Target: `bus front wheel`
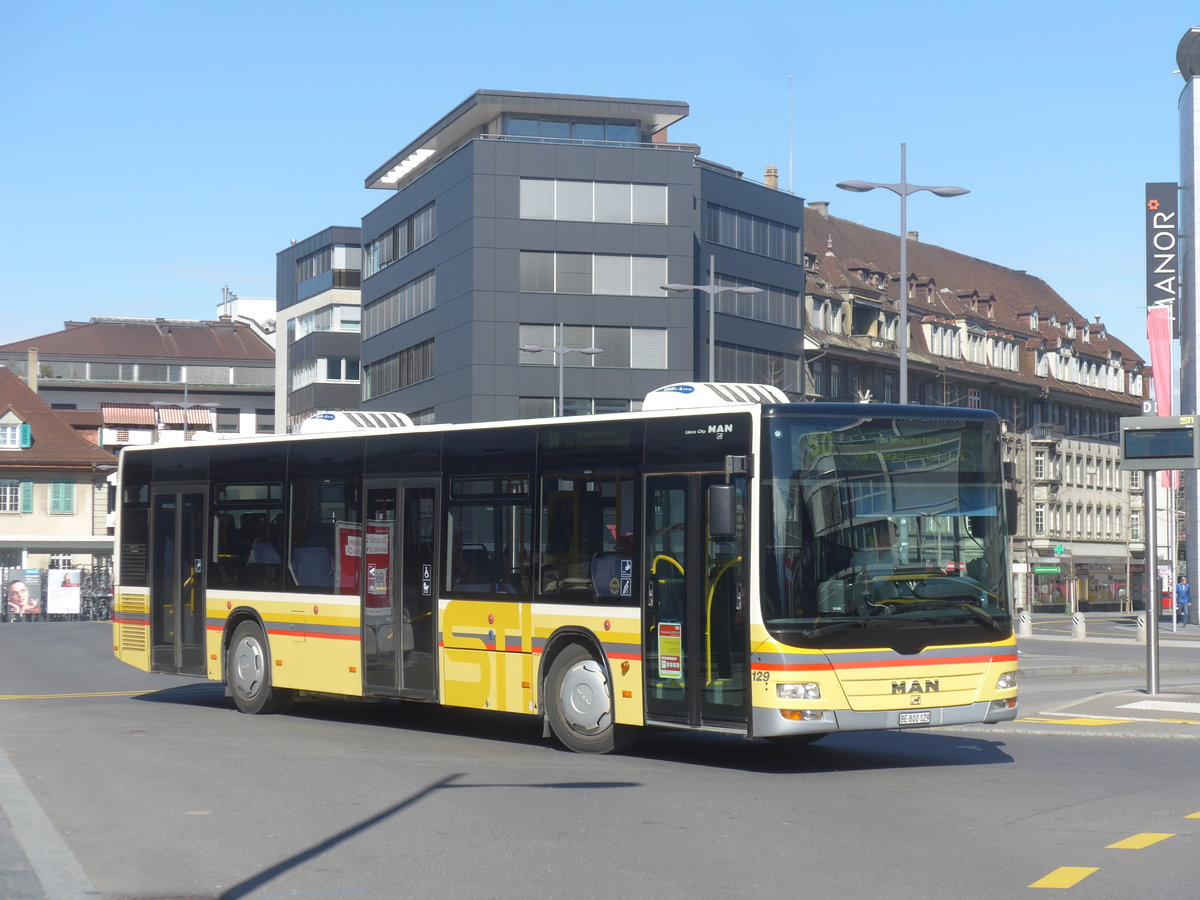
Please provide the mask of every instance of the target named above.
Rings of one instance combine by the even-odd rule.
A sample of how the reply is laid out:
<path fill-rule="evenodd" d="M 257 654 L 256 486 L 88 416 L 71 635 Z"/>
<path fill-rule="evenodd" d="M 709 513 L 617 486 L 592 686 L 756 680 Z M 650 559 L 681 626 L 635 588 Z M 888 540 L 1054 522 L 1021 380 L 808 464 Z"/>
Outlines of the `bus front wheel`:
<path fill-rule="evenodd" d="M 286 708 L 292 699 L 290 691 L 272 688 L 270 662 L 266 640 L 261 628 L 255 622 L 244 622 L 236 628 L 228 651 L 226 671 L 231 694 L 238 710 L 248 714 L 262 714 L 278 712 Z"/>
<path fill-rule="evenodd" d="M 599 662 L 583 646 L 572 644 L 561 652 L 551 664 L 545 683 L 545 709 L 552 732 L 566 748 L 576 752 L 608 753 L 616 749 L 612 694 L 605 666 Z"/>

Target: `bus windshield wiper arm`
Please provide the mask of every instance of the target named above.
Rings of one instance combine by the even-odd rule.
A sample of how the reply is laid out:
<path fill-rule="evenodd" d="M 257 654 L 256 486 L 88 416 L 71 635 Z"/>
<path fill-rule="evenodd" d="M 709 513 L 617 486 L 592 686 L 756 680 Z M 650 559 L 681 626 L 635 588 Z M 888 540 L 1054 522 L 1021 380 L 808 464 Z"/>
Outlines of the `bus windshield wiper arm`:
<path fill-rule="evenodd" d="M 900 612 L 905 613 L 918 611 L 951 608 L 964 611 L 993 631 L 1002 632 L 1006 630 L 1004 626 L 984 610 L 970 603 L 961 601 L 932 601 L 904 607 Z"/>
<path fill-rule="evenodd" d="M 850 619 L 831 623 L 807 629 L 801 629 L 800 634 L 806 638 L 816 638 L 823 637 L 836 632 L 854 627 L 866 628 L 875 625 L 887 624 L 885 619 Z"/>

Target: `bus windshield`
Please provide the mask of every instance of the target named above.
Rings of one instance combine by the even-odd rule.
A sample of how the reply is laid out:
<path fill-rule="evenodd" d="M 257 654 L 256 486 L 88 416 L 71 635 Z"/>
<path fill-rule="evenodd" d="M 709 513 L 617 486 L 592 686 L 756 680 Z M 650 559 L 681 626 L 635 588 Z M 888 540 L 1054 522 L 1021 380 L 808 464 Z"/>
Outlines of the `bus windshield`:
<path fill-rule="evenodd" d="M 765 625 L 774 636 L 796 646 L 889 647 L 909 653 L 930 645 L 1001 640 L 1012 632 L 998 421 L 992 419 L 924 418 L 877 415 L 778 416 L 765 419 L 763 508 L 764 548 L 761 597 Z"/>

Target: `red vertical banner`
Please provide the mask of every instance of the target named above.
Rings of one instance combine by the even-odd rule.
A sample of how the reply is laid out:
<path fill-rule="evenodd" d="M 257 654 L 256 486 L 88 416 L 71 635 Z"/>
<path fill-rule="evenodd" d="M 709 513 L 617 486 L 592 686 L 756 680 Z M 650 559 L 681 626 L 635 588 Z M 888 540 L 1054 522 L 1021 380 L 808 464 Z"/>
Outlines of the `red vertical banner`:
<path fill-rule="evenodd" d="M 1147 334 L 1150 350 L 1152 368 L 1154 375 L 1153 382 L 1156 410 L 1155 414 L 1159 416 L 1172 416 L 1172 375 L 1173 371 L 1171 339 L 1171 312 L 1168 306 L 1162 305 L 1149 308 L 1147 312 Z M 1163 470 L 1161 482 L 1164 487 L 1171 488 L 1176 485 L 1176 472 Z"/>

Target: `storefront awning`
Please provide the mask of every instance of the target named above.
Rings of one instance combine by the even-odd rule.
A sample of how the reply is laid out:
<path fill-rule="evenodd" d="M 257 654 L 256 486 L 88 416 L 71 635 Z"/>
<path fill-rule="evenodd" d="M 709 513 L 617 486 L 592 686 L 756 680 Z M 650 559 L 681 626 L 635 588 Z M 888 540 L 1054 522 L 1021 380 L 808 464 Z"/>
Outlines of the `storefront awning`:
<path fill-rule="evenodd" d="M 205 407 L 189 407 L 185 409 L 179 406 L 163 406 L 158 408 L 159 420 L 165 425 L 184 425 L 186 412 L 186 425 L 196 427 L 209 428 L 211 424 L 211 410 Z"/>
<path fill-rule="evenodd" d="M 104 426 L 148 426 L 152 427 L 156 425 L 155 408 L 149 404 L 107 403 L 101 403 L 102 418 Z"/>

